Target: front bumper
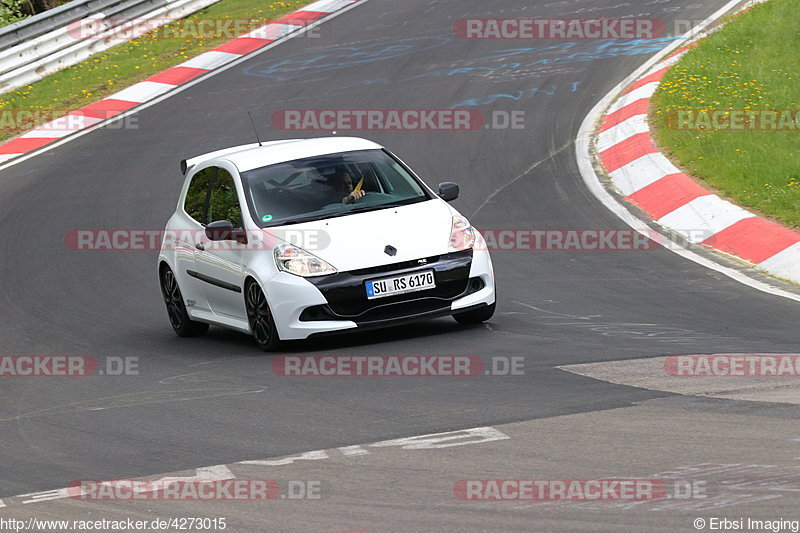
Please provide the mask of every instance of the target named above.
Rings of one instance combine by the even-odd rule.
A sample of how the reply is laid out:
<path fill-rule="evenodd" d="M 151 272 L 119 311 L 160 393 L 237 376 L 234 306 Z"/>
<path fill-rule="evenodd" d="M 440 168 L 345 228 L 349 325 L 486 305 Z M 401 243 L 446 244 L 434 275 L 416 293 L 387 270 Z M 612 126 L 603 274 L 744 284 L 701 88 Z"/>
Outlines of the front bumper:
<path fill-rule="evenodd" d="M 267 286 L 267 291 L 280 336 L 283 340 L 300 339 L 352 329 L 368 329 L 390 326 L 424 319 L 450 315 L 457 311 L 463 311 L 495 303 L 494 275 L 488 252 L 484 250 L 469 250 L 411 261 L 314 278 L 300 278 L 286 274 L 291 280 L 279 274 L 267 285 L 284 284 L 289 281 L 293 285 L 290 306 L 282 295 L 288 296 L 288 287 Z M 365 281 L 433 269 L 436 288 L 370 300 L 366 296 Z M 298 290 L 305 295 L 300 297 Z"/>

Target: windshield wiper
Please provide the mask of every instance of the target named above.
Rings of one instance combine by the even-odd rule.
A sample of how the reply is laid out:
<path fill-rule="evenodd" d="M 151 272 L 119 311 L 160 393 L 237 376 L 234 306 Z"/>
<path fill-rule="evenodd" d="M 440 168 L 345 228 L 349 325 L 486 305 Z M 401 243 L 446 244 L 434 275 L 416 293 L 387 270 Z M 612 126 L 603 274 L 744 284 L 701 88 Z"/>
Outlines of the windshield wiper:
<path fill-rule="evenodd" d="M 269 226 L 265 226 L 264 229 L 296 224 L 332 218 L 336 218 L 353 214 L 409 205 L 425 201 L 425 198 L 414 198 L 385 204 L 368 206 L 357 206 L 347 210 L 330 212 L 278 222 Z"/>
<path fill-rule="evenodd" d="M 264 226 L 264 229 L 266 229 L 274 227 L 278 227 L 288 225 L 301 224 L 301 223 L 314 221 L 320 219 L 320 216 L 311 216 L 307 217 L 303 217 L 295 219 L 284 221 L 279 221 L 276 223 L 268 226 Z"/>
<path fill-rule="evenodd" d="M 329 212 L 283 221 L 279 221 L 278 223 L 267 226 L 265 228 L 282 226 L 287 225 L 291 225 L 333 218 L 344 216 L 352 214 L 352 210 L 345 210 L 343 211 L 337 211 Z"/>
<path fill-rule="evenodd" d="M 364 212 L 383 209 L 408 205 L 415 203 L 418 203 L 417 199 L 408 199 L 406 200 L 379 205 L 367 206 L 355 207 L 350 210 L 349 209 L 349 213 Z"/>

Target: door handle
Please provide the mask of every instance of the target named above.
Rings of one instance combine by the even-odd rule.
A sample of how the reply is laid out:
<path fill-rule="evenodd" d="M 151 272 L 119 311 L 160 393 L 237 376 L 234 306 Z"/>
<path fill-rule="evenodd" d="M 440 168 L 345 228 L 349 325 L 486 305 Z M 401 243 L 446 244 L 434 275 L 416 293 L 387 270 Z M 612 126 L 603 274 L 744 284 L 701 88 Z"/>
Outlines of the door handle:
<path fill-rule="evenodd" d="M 200 242 L 199 242 L 195 244 L 195 248 L 201 251 L 204 251 L 205 249 L 205 245 Z"/>

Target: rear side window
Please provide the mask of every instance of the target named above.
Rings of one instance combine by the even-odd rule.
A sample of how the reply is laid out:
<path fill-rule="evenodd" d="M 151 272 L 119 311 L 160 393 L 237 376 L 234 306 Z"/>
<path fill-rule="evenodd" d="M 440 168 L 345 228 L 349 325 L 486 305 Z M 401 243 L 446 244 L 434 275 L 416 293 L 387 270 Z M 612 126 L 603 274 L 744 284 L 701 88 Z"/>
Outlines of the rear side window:
<path fill-rule="evenodd" d="M 206 225 L 210 222 L 222 220 L 227 220 L 233 223 L 234 227 L 241 227 L 241 211 L 233 178 L 229 172 L 219 167 L 209 167 L 199 172 L 193 177 L 185 198 L 184 209 L 189 216 L 201 224 Z"/>
<path fill-rule="evenodd" d="M 226 170 L 218 167 L 216 178 L 213 185 L 210 190 L 210 199 L 207 219 L 211 222 L 225 220 L 232 222 L 235 228 L 242 228 L 241 215 L 241 211 L 233 178 Z"/>
<path fill-rule="evenodd" d="M 213 184 L 216 171 L 216 167 L 209 167 L 195 174 L 191 182 L 185 198 L 184 207 L 185 212 L 192 218 L 203 225 L 207 225 L 208 221 L 207 217 L 210 197 L 210 189 Z"/>

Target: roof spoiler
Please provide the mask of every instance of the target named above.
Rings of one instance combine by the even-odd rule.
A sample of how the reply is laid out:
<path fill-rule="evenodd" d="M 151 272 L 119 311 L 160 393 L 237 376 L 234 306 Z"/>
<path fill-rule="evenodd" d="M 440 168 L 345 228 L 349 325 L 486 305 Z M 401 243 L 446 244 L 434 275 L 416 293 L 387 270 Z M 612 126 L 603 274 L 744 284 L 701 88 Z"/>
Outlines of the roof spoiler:
<path fill-rule="evenodd" d="M 192 158 L 181 160 L 180 165 L 181 173 L 185 176 L 190 169 L 200 162 L 244 150 L 259 147 L 258 143 L 237 146 L 212 152 Z"/>

